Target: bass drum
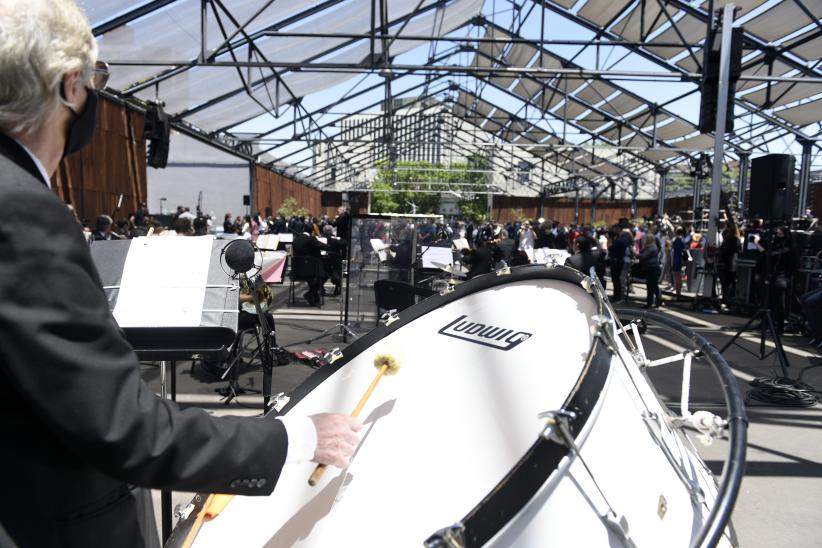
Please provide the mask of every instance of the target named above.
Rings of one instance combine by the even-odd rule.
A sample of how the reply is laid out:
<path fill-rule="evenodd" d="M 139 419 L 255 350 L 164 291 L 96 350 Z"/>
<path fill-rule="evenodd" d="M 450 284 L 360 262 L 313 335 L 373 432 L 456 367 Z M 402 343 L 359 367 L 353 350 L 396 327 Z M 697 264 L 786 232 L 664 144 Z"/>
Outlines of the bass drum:
<path fill-rule="evenodd" d="M 329 468 L 317 487 L 307 485 L 315 464 L 286 465 L 272 494 L 267 497 L 235 497 L 214 520 L 204 522 L 194 541 L 195 547 L 384 546 L 688 546 L 696 538 L 713 505 L 716 486 L 710 472 L 678 430 L 671 429 L 663 419 L 666 411 L 617 334 L 618 324 L 590 279 L 563 267 L 528 266 L 480 277 L 401 312 L 398 321 L 379 327 L 345 349 L 342 358 L 318 371 L 295 391 L 283 413 L 350 412 L 375 375 L 374 357 L 389 353 L 401 363 L 397 375 L 382 379 L 362 412 L 361 441 L 347 469 Z M 196 515 L 196 510 L 173 534 L 180 541 Z"/>

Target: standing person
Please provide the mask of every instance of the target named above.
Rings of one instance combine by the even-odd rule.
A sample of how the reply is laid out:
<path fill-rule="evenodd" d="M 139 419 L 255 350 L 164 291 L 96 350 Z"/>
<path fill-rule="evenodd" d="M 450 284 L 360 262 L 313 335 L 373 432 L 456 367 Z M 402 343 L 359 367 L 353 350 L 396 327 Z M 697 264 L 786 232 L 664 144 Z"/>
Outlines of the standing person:
<path fill-rule="evenodd" d="M 529 261 L 533 263 L 534 259 L 534 247 L 536 236 L 532 229 L 529 221 L 524 221 L 518 235 L 518 249 L 524 252 L 528 257 Z"/>
<path fill-rule="evenodd" d="M 604 289 L 606 287 L 605 272 L 605 255 L 595 244 L 595 240 L 587 236 L 579 236 L 576 240 L 575 245 L 578 252 L 574 255 L 566 259 L 565 265 L 576 269 L 586 275 L 590 275 L 590 270 L 592 266 Z"/>
<path fill-rule="evenodd" d="M 348 208 L 344 206 L 340 206 L 337 211 L 337 216 L 335 221 L 336 229 L 336 233 L 338 237 L 347 240 L 351 237 L 351 217 L 349 213 Z"/>
<path fill-rule="evenodd" d="M 647 233 L 639 257 L 640 268 L 646 280 L 646 287 L 647 291 L 645 308 L 655 307 L 659 307 L 662 303 L 661 293 L 659 287 L 660 266 L 659 263 L 659 249 L 653 234 Z"/>
<path fill-rule="evenodd" d="M 94 132 L 97 94 L 104 87 L 108 69 L 97 62 L 97 48 L 88 20 L 72 0 L 3 0 L 0 7 L 0 293 L 0 435 L 4 444 L 0 456 L 0 468 L 6 471 L 0 503 L 0 520 L 12 545 L 47 547 L 159 547 L 150 494 L 145 488 L 263 496 L 273 492 L 284 463 L 311 460 L 345 467 L 357 441 L 358 421 L 344 415 L 272 418 L 215 417 L 198 408 L 181 409 L 173 402 L 157 397 L 141 379 L 138 358 L 112 317 L 105 292 L 78 224 L 49 186 L 62 158 L 89 143 Z M 26 226 L 26 238 L 17 237 L 21 226 Z M 33 211 L 40 215 L 37 223 L 29 222 Z M 26 291 L 20 291 L 20 281 L 25 279 Z"/>
<path fill-rule="evenodd" d="M 235 225 L 232 219 L 232 213 L 226 213 L 224 217 L 223 230 L 225 234 L 235 234 Z"/>
<path fill-rule="evenodd" d="M 671 260 L 674 289 L 675 295 L 678 300 L 681 296 L 682 282 L 682 272 L 686 264 L 688 256 L 684 239 L 685 231 L 682 226 L 678 226 L 675 231 L 675 237 L 672 243 Z"/>
<path fill-rule="evenodd" d="M 626 254 L 630 254 L 630 248 L 632 241 L 629 229 L 623 229 L 616 237 L 609 250 L 609 261 L 610 265 L 612 282 L 614 286 L 612 299 L 613 297 L 614 302 L 619 302 L 625 298 L 624 292 L 626 288 L 624 281 L 623 274 L 626 267 L 625 260 Z"/>
<path fill-rule="evenodd" d="M 774 313 L 775 330 L 782 335 L 787 308 L 785 300 L 788 288 L 791 284 L 795 268 L 792 242 L 786 227 L 777 225 L 770 236 L 770 242 L 765 234 L 755 240 L 759 254 L 757 261 L 757 273 L 756 280 L 762 291 L 768 291 L 769 307 Z"/>
<path fill-rule="evenodd" d="M 719 248 L 717 267 L 722 293 L 721 298 L 724 305 L 729 306 L 736 291 L 737 259 L 742 247 L 742 239 L 737 225 L 733 220 L 729 220 L 725 228 L 722 233 L 722 242 Z"/>

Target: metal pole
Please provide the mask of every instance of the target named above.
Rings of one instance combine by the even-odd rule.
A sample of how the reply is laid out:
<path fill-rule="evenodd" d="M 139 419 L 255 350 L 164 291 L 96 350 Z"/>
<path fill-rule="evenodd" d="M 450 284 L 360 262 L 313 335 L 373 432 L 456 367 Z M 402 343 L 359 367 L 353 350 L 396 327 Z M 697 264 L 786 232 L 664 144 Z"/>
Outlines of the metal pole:
<path fill-rule="evenodd" d="M 737 192 L 737 214 L 738 220 L 744 219 L 746 217 L 745 212 L 745 197 L 747 188 L 750 157 L 750 153 L 740 154 L 739 167 L 739 172 Z"/>
<path fill-rule="evenodd" d="M 734 11 L 734 3 L 729 3 L 724 6 L 722 26 L 720 65 L 719 70 L 719 88 L 717 98 L 717 108 L 711 193 L 708 226 L 708 242 L 713 245 L 717 245 L 718 237 L 718 225 L 722 170 L 724 155 L 724 139 L 726 127 L 726 119 L 728 115 L 733 116 L 733 112 L 728 113 L 729 78 L 732 30 Z"/>
<path fill-rule="evenodd" d="M 638 184 L 638 177 L 631 177 L 632 186 L 631 193 L 631 213 L 632 219 L 637 217 L 637 206 Z"/>
<path fill-rule="evenodd" d="M 693 205 L 692 205 L 694 220 L 694 228 L 697 229 L 701 223 L 701 202 L 702 182 L 699 171 L 699 167 L 694 172 L 693 189 Z M 696 217 L 699 213 L 699 218 Z"/>
<path fill-rule="evenodd" d="M 207 36 L 207 10 L 208 0 L 201 0 L 200 21 L 200 34 L 201 32 L 200 41 L 200 54 L 199 63 L 205 63 L 207 55 L 206 56 Z"/>
<path fill-rule="evenodd" d="M 577 186 L 575 193 L 575 215 L 574 213 L 575 224 L 577 225 L 579 224 L 580 210 L 580 188 Z"/>
<path fill-rule="evenodd" d="M 170 537 L 172 529 L 171 512 L 171 492 L 164 489 L 161 493 L 161 529 L 162 539 L 164 543 Z M 168 373 L 169 361 L 160 361 L 160 396 L 163 400 L 168 398 Z"/>
<path fill-rule="evenodd" d="M 659 171 L 659 190 L 657 210 L 657 216 L 662 217 L 665 212 L 665 208 L 666 190 L 668 170 L 664 169 Z"/>
<path fill-rule="evenodd" d="M 811 166 L 813 143 L 814 142 L 810 140 L 801 141 L 802 147 L 802 155 L 801 159 L 799 187 L 797 205 L 797 217 L 803 217 L 807 206 L 809 187 Z"/>

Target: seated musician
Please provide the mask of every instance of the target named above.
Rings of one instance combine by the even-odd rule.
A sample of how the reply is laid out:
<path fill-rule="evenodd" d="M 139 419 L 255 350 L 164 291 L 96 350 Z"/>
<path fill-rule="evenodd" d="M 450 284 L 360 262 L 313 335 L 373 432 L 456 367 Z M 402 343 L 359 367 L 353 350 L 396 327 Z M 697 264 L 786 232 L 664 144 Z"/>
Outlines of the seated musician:
<path fill-rule="evenodd" d="M 251 291 L 244 281 L 242 280 L 239 294 L 240 310 L 238 318 L 238 330 L 241 331 L 254 328 L 258 322 L 258 315 Z M 262 283 L 257 288 L 257 298 L 260 304 L 260 308 L 267 320 L 271 329 L 274 329 L 274 324 L 273 317 L 269 309 L 273 301 L 273 292 L 268 284 Z"/>
<path fill-rule="evenodd" d="M 463 250 L 463 262 L 470 267 L 466 277 L 469 279 L 480 275 L 489 273 L 493 271 L 493 255 L 491 250 L 486 244 L 486 242 L 479 240 L 474 250 Z"/>
<path fill-rule="evenodd" d="M 335 296 L 340 295 L 341 291 L 342 273 L 342 261 L 345 256 L 347 244 L 343 239 L 334 237 L 334 229 L 330 224 L 325 224 L 322 230 L 327 242 L 326 244 L 327 250 L 326 254 L 323 258 L 325 272 L 335 287 L 333 295 Z"/>
<path fill-rule="evenodd" d="M 63 157 L 90 143 L 95 127 L 97 92 L 105 86 L 107 67 L 96 64 L 97 48 L 88 20 L 73 0 L 5 0 L 0 3 L 0 215 L 0 436 L 0 469 L 5 470 L 0 507 L 0 522 L 6 531 L 0 537 L 2 546 L 71 547 L 159 547 L 149 488 L 249 495 L 270 495 L 285 463 L 309 460 L 345 467 L 358 439 L 359 421 L 348 416 L 325 414 L 304 417 L 287 415 L 284 420 L 213 416 L 198 408 L 180 409 L 176 403 L 157 397 L 141 378 L 138 359 L 113 318 L 80 226 L 51 189 L 51 179 Z M 101 163 L 112 159 L 96 153 L 83 157 Z M 27 226 L 27 238 L 17 237 L 20 226 Z M 32 212 L 37 212 L 38 223 L 30 223 Z"/>
<path fill-rule="evenodd" d="M 327 251 L 328 247 L 314 237 L 304 232 L 294 233 L 292 248 L 292 253 L 294 257 L 301 257 L 306 256 L 315 257 L 321 261 L 323 257 L 321 251 Z M 320 291 L 326 279 L 327 279 L 323 268 L 318 275 L 306 280 L 309 290 L 303 295 L 306 301 L 312 306 L 316 306 L 320 301 Z"/>

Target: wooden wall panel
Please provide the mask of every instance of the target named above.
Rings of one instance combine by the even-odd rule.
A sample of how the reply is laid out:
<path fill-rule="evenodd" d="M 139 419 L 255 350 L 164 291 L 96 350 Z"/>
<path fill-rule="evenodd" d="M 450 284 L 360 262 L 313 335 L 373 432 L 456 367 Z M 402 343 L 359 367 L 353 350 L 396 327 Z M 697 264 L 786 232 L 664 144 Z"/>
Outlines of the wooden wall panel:
<path fill-rule="evenodd" d="M 142 116 L 102 97 L 98 103 L 96 130 L 91 143 L 81 151 L 66 158 L 62 161 L 52 180 L 53 189 L 60 198 L 74 206 L 79 216 L 92 222 L 100 213 L 110 215 L 114 212 L 118 196 L 122 193 L 124 197 L 122 208 L 116 215 L 117 219 L 125 218 L 136 209 L 139 202 L 145 200 L 147 192 L 146 177 L 146 144 L 142 137 L 144 121 Z"/>
<path fill-rule="evenodd" d="M 321 215 L 321 200 L 322 192 L 261 166 L 257 165 L 255 170 L 256 180 L 255 200 L 256 210 L 264 214 L 266 208 L 270 207 L 275 215 L 285 199 L 292 197 L 296 199 L 298 207 L 306 208 L 313 215 Z"/>

